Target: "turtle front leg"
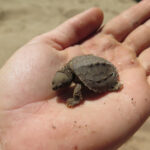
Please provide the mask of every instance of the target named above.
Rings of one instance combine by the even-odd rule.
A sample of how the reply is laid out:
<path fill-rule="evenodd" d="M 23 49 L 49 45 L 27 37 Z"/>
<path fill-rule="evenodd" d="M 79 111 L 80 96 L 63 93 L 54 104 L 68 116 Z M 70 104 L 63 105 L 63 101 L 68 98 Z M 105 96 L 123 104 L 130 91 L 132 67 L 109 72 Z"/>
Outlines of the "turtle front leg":
<path fill-rule="evenodd" d="M 79 104 L 83 98 L 82 97 L 82 90 L 81 92 L 82 88 L 82 85 L 78 83 L 77 83 L 74 89 L 73 96 L 73 98 L 69 98 L 67 101 L 67 107 L 74 107 L 74 106 Z"/>

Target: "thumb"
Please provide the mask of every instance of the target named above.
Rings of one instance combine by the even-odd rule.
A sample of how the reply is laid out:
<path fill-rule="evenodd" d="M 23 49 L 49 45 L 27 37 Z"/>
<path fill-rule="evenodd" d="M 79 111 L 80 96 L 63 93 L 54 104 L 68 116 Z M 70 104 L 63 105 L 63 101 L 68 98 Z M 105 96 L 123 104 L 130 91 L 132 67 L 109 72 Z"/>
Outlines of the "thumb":
<path fill-rule="evenodd" d="M 102 11 L 98 8 L 92 8 L 84 12 L 73 17 L 62 24 L 53 30 L 49 32 L 45 33 L 41 35 L 34 39 L 36 40 L 39 41 L 37 40 L 43 41 L 50 44 L 53 48 L 60 50 L 62 50 L 74 44 L 76 44 L 94 32 L 99 28 L 103 20 L 103 15 Z"/>

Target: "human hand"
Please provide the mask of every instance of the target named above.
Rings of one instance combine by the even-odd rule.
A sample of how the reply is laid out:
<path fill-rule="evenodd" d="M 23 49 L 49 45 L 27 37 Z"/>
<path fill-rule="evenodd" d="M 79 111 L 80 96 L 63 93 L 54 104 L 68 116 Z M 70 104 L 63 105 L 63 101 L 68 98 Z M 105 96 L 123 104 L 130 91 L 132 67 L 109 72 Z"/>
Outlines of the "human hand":
<path fill-rule="evenodd" d="M 105 25 L 101 31 L 88 39 L 83 40 L 96 31 L 100 27 L 103 17 L 102 12 L 95 8 L 76 16 L 52 31 L 39 36 L 35 38 L 15 53 L 8 61 L 0 71 L 0 145 L 2 150 L 25 150 L 29 149 L 36 150 L 95 150 L 105 150 L 117 148 L 119 146 L 136 131 L 149 115 L 150 111 L 150 91 L 149 64 L 150 49 L 148 48 L 150 44 L 150 32 L 149 34 L 150 23 L 148 19 L 150 16 L 150 5 L 148 1 L 143 1 L 132 8 L 126 11 Z M 93 98 L 87 98 L 84 103 L 72 109 L 67 108 L 63 103 L 58 102 L 58 97 L 56 93 L 51 90 L 51 82 L 55 72 L 69 60 L 76 55 L 93 54 L 105 58 L 113 63 L 117 68 L 119 72 L 120 80 L 123 85 L 123 90 L 116 92 L 111 92 L 101 97 Z"/>

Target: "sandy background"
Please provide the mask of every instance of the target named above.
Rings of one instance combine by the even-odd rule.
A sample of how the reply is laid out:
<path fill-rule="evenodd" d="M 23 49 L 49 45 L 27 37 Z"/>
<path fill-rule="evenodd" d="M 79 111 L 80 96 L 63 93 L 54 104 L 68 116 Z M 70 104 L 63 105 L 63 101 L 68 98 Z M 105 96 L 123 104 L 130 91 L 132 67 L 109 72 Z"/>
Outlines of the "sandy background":
<path fill-rule="evenodd" d="M 105 15 L 104 23 L 106 22 L 123 11 L 135 4 L 136 2 L 132 0 L 0 0 L 0 68 L 8 58 L 20 47 L 30 40 L 30 39 L 39 34 L 50 30 L 54 28 L 58 25 L 72 16 L 85 10 L 93 6 L 99 7 L 104 11 Z M 126 144 L 122 146 L 119 150 L 150 150 L 150 120 L 148 120 L 143 126 Z"/>

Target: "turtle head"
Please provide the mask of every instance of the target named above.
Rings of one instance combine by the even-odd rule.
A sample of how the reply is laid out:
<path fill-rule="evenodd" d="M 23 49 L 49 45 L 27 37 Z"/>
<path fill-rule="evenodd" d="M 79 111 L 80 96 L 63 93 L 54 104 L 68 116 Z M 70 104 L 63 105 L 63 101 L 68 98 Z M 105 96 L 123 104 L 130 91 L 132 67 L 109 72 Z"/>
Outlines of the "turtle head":
<path fill-rule="evenodd" d="M 65 87 L 71 84 L 72 80 L 72 78 L 73 77 L 69 76 L 63 72 L 58 72 L 60 71 L 56 72 L 56 73 L 53 79 L 52 84 L 52 89 L 55 90 Z"/>

